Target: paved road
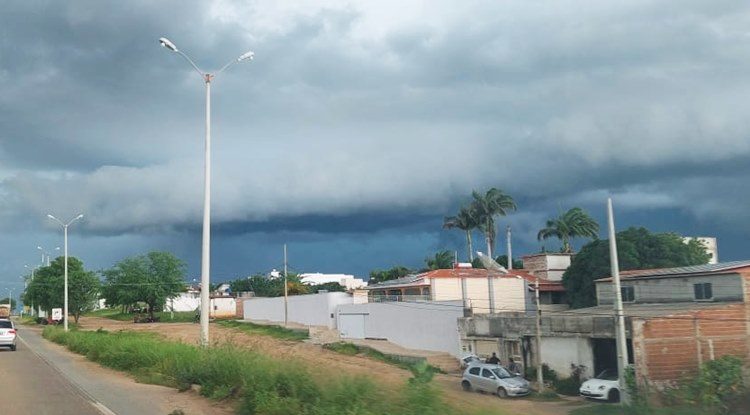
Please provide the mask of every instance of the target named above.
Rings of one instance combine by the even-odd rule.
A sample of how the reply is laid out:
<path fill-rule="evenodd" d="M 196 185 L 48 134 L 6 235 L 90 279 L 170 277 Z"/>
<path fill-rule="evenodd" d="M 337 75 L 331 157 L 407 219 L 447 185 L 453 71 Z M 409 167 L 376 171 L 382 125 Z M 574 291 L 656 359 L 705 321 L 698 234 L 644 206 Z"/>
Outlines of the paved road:
<path fill-rule="evenodd" d="M 2 384 L 0 391 L 0 412 L 4 415 L 102 415 L 91 400 L 55 368 L 42 358 L 32 351 L 24 341 L 18 341 L 17 351 L 13 352 L 4 348 L 0 349 L 0 380 Z"/>

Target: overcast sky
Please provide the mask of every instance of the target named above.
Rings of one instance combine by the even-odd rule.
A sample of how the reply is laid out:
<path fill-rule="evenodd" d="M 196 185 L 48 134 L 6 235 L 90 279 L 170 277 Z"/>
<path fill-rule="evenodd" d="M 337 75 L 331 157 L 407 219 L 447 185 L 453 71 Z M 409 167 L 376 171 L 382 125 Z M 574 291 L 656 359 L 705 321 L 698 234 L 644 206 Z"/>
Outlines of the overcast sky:
<path fill-rule="evenodd" d="M 25 266 L 39 263 L 38 247 L 62 246 L 62 232 L 44 217 L 49 212 L 65 220 L 82 211 L 86 217 L 70 229 L 70 251 L 92 269 L 106 268 L 122 258 L 156 249 L 172 251 L 189 263 L 190 279 L 199 276 L 203 170 L 204 84 L 183 58 L 160 47 L 157 39 L 165 35 L 207 72 L 251 49 L 256 59 L 233 66 L 213 81 L 213 277 L 224 279 L 281 267 L 282 243 L 288 243 L 293 270 L 366 274 L 369 270 L 400 264 L 416 267 L 439 248 L 465 252 L 462 232 L 441 230 L 442 219 L 468 200 L 471 189 L 500 188 L 515 198 L 520 210 L 498 222 L 514 228 L 514 254 L 536 253 L 543 245 L 534 238 L 545 220 L 572 206 L 582 206 L 604 225 L 606 196 L 614 196 L 618 228 L 643 225 L 653 230 L 719 237 L 720 260 L 748 259 L 746 241 L 750 226 L 748 182 L 750 146 L 750 5 L 745 1 L 424 1 L 216 1 L 210 2 L 164 1 L 8 1 L 0 12 L 0 288 L 20 285 Z"/>

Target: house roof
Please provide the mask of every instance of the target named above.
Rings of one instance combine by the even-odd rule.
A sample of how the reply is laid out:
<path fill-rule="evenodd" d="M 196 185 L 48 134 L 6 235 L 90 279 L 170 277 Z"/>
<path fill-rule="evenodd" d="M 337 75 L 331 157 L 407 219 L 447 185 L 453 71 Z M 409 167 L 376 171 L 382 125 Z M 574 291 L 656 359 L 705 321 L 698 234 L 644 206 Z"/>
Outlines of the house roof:
<path fill-rule="evenodd" d="M 536 277 L 524 270 L 510 270 L 507 274 L 496 271 L 478 268 L 458 268 L 454 269 L 442 269 L 434 270 L 418 274 L 410 275 L 397 279 L 381 282 L 364 288 L 370 290 L 389 288 L 398 288 L 422 286 L 430 286 L 429 280 L 435 278 L 486 278 L 490 276 L 498 278 L 522 278 L 532 284 L 536 282 Z M 562 284 L 557 281 L 551 281 L 543 278 L 539 278 L 540 286 L 540 291 L 564 291 Z"/>
<path fill-rule="evenodd" d="M 750 259 L 743 261 L 737 261 L 713 264 L 709 264 L 681 267 L 653 269 L 649 269 L 622 271 L 620 274 L 621 279 L 633 279 L 664 278 L 677 277 L 695 275 L 720 275 L 727 274 L 742 268 L 750 267 Z M 612 276 L 604 278 L 597 279 L 596 282 L 605 282 L 612 281 Z"/>

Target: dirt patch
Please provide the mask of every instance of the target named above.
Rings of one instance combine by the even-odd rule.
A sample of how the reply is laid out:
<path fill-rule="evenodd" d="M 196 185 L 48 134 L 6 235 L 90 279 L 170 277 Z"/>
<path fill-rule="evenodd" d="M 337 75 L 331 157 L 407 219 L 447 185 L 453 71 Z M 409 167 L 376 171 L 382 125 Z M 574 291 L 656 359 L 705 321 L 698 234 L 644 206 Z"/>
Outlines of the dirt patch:
<path fill-rule="evenodd" d="M 347 376 L 367 376 L 382 390 L 395 392 L 401 389 L 411 376 L 409 371 L 381 362 L 359 356 L 348 356 L 324 349 L 319 345 L 306 342 L 283 341 L 269 336 L 247 334 L 237 329 L 227 328 L 212 324 L 210 328 L 211 343 L 217 345 L 229 343 L 280 359 L 296 361 L 310 369 L 310 373 L 321 383 Z M 539 402 L 523 399 L 513 399 L 501 400 L 494 396 L 465 392 L 460 388 L 460 376 L 438 374 L 435 378 L 435 382 L 441 389 L 446 403 L 454 407 L 470 411 L 480 411 L 486 414 L 496 414 L 555 415 L 568 413 L 571 408 L 563 403 L 555 402 Z M 124 330 L 159 333 L 169 339 L 197 345 L 199 341 L 199 325 L 191 323 L 155 323 L 137 324 L 94 317 L 82 317 L 79 325 L 81 329 L 94 330 L 101 328 L 111 331 Z"/>

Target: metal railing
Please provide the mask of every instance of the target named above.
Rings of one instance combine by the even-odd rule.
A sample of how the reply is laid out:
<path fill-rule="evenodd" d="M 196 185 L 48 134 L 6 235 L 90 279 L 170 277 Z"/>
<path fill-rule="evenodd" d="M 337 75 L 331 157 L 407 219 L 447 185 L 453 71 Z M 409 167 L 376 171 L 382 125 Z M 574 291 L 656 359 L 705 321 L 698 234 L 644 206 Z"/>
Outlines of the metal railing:
<path fill-rule="evenodd" d="M 431 301 L 431 295 L 373 295 L 368 297 L 369 302 L 410 302 L 427 301 Z"/>

